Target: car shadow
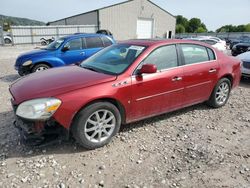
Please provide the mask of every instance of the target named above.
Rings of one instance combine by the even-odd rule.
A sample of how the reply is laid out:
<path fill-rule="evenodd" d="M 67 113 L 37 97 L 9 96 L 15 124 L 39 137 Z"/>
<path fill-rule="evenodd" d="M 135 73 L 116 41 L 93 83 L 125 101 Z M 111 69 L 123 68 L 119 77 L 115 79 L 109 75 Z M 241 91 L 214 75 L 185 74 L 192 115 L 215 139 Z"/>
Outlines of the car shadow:
<path fill-rule="evenodd" d="M 19 78 L 21 77 L 17 74 L 10 74 L 12 75 L 8 75 L 1 77 L 0 76 L 0 80 L 4 82 L 11 83 L 18 79 Z"/>
<path fill-rule="evenodd" d="M 13 124 L 15 118 L 13 112 L 9 111 L 10 112 L 4 112 L 0 113 L 0 121 L 2 121 L 0 128 L 0 153 L 3 153 L 0 156 L 0 160 L 6 158 L 15 158 L 17 157 L 28 158 L 41 155 L 49 155 L 66 154 L 75 153 L 92 152 L 83 148 L 78 144 L 71 137 L 68 141 L 58 140 L 56 142 L 46 143 L 41 146 L 29 146 L 23 143 L 20 135 L 18 131 Z M 168 113 L 151 118 L 136 122 L 125 125 L 122 125 L 121 130 L 120 128 L 120 133 L 128 132 L 133 129 L 137 129 L 141 127 L 145 127 L 150 124 L 154 124 L 165 119 L 181 115 L 193 110 L 206 110 L 210 108 L 204 104 L 199 104 L 176 111 Z M 96 150 L 103 150 L 100 148 Z M 104 147 L 109 147 L 108 145 Z"/>
<path fill-rule="evenodd" d="M 120 132 L 127 132 L 131 130 L 132 129 L 136 128 L 145 127 L 150 124 L 154 124 L 160 121 L 165 120 L 169 118 L 177 117 L 184 114 L 194 110 L 199 110 L 201 111 L 210 109 L 212 108 L 208 107 L 205 103 L 200 103 L 202 104 L 197 104 L 192 106 L 177 110 L 160 115 L 149 118 L 139 121 L 125 125 L 122 126 L 120 130 Z"/>
<path fill-rule="evenodd" d="M 240 85 L 241 87 L 250 88 L 250 78 L 242 77 L 241 80 Z"/>
<path fill-rule="evenodd" d="M 0 129 L 0 161 L 4 159 L 5 158 L 10 158 L 21 157 L 25 158 L 40 155 L 60 154 L 63 153 L 73 153 L 86 151 L 86 150 L 82 148 L 71 139 L 68 141 L 61 141 L 59 140 L 50 144 L 46 143 L 42 146 L 30 146 L 26 144 L 24 144 L 21 138 L 19 131 L 15 128 L 14 124 L 15 118 L 13 111 L 9 111 L 7 112 L 1 112 L 0 115 L 0 122 L 1 120 Z"/>

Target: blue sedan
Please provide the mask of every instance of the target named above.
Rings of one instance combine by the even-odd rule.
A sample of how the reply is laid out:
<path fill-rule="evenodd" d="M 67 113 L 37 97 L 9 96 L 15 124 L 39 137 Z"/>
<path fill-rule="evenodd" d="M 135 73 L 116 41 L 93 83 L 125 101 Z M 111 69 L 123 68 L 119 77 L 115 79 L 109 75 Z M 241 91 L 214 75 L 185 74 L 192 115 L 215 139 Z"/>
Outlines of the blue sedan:
<path fill-rule="evenodd" d="M 15 68 L 21 76 L 31 73 L 45 70 L 50 68 L 76 64 L 81 62 L 94 54 L 105 47 L 109 46 L 115 43 L 114 39 L 110 36 L 99 34 L 75 34 L 69 36 L 63 37 L 58 39 L 43 49 L 36 50 L 26 53 L 20 55 L 17 59 L 15 64 Z"/>

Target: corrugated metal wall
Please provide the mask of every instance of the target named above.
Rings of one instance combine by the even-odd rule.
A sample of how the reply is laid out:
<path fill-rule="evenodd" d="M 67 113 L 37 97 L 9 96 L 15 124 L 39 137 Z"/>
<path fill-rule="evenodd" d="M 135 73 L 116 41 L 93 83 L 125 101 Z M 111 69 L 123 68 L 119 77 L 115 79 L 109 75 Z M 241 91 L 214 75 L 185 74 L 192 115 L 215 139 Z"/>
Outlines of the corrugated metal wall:
<path fill-rule="evenodd" d="M 109 29 L 114 35 L 117 40 L 124 40 L 133 38 L 137 38 L 136 34 L 137 24 L 137 18 L 153 19 L 154 21 L 153 33 L 153 37 L 165 37 L 167 32 L 172 31 L 172 35 L 175 35 L 176 18 L 166 12 L 150 2 L 146 0 L 135 0 L 127 3 L 123 3 L 118 5 L 102 9 L 99 10 L 100 29 Z"/>
<path fill-rule="evenodd" d="M 49 22 L 49 25 L 98 25 L 98 15 L 97 11 L 93 11 L 91 12 L 74 16 L 63 19 L 57 21 L 51 22 Z"/>
<path fill-rule="evenodd" d="M 75 25 L 73 26 L 23 26 L 13 26 L 11 27 L 11 31 L 13 38 L 13 43 L 16 44 L 29 44 L 40 43 L 40 39 L 43 37 L 46 38 L 50 38 L 54 37 L 55 38 L 76 33 L 94 33 L 98 30 L 96 25 Z"/>

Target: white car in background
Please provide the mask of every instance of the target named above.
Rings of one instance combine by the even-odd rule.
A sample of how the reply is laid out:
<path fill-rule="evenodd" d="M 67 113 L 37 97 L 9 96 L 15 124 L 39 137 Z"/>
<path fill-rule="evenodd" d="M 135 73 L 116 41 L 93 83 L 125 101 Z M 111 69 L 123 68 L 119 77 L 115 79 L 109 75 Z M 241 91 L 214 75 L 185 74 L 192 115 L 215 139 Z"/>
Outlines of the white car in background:
<path fill-rule="evenodd" d="M 226 41 L 221 39 L 217 37 L 211 36 L 199 36 L 198 38 L 208 39 L 212 39 L 217 41 L 217 42 L 221 43 L 225 46 L 227 46 L 226 43 Z"/>
<path fill-rule="evenodd" d="M 216 38 L 212 37 L 196 37 L 198 38 L 193 38 L 189 40 L 194 40 L 202 42 L 209 44 L 220 51 L 225 52 L 223 53 L 227 53 L 227 49 L 226 42 L 225 43 L 221 40 L 222 41 L 218 41 Z"/>
<path fill-rule="evenodd" d="M 4 35 L 4 44 L 11 44 L 12 42 L 12 38 L 11 37 L 6 35 L 5 37 Z"/>
<path fill-rule="evenodd" d="M 236 57 L 240 59 L 242 61 L 241 66 L 241 70 L 243 78 L 244 77 L 250 77 L 250 51 L 243 53 L 237 56 Z"/>

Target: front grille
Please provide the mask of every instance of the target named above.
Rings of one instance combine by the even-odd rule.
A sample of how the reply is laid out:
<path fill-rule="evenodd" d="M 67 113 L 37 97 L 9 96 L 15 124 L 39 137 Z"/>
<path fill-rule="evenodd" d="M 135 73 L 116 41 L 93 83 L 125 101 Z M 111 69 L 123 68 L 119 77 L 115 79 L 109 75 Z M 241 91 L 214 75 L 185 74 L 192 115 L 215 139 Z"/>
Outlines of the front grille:
<path fill-rule="evenodd" d="M 247 69 L 250 69 L 250 62 L 243 61 L 243 67 Z"/>

